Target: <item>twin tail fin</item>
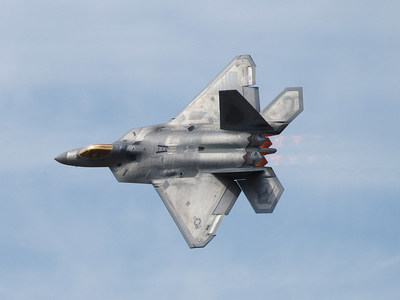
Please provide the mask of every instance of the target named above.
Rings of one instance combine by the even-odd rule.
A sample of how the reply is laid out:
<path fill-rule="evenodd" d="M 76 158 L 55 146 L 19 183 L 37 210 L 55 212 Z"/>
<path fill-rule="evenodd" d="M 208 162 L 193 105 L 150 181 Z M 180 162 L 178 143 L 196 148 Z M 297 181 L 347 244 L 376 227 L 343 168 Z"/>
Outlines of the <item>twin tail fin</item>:
<path fill-rule="evenodd" d="M 290 88 L 286 88 L 260 113 L 236 90 L 219 91 L 220 117 L 220 128 L 226 130 L 252 132 L 260 132 L 272 135 L 280 134 L 286 127 L 291 122 L 300 114 L 303 109 L 303 95 L 301 87 L 294 87 Z"/>

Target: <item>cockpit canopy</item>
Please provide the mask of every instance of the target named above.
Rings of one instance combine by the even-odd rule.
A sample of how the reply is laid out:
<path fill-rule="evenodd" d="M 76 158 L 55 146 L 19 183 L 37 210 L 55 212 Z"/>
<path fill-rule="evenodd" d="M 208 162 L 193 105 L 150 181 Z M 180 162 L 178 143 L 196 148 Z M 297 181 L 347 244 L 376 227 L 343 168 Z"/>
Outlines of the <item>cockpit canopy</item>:
<path fill-rule="evenodd" d="M 98 158 L 102 158 L 106 157 L 110 155 L 112 150 L 113 150 L 113 145 L 111 144 L 92 144 L 80 150 L 79 155 L 83 157 L 91 159 Z"/>

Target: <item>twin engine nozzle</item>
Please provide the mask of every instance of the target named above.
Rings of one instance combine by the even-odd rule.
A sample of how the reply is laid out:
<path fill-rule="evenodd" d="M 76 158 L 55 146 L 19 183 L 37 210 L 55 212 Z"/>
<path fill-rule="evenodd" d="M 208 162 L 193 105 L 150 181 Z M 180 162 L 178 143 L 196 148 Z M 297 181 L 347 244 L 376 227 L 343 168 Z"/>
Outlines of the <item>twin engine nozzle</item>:
<path fill-rule="evenodd" d="M 262 166 L 266 165 L 268 163 L 265 157 L 265 155 L 276 153 L 276 149 L 270 147 L 272 144 L 271 140 L 268 138 L 269 134 L 264 134 L 258 133 L 260 134 L 255 134 L 251 135 L 248 139 L 249 143 L 247 147 L 248 150 L 245 156 L 243 157 L 247 165 Z"/>

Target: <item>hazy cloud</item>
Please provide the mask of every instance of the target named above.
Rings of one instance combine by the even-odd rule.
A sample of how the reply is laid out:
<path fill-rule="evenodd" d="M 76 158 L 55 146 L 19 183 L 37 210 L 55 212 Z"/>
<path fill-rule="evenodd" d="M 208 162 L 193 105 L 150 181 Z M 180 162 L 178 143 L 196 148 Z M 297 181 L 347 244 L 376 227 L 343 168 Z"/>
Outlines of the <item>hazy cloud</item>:
<path fill-rule="evenodd" d="M 399 271 L 398 179 L 400 175 L 398 130 L 400 50 L 399 1 L 335 1 L 204 1 L 200 3 L 148 1 L 48 1 L 30 2 L 19 0 L 2 3 L 0 14 L 0 133 L 1 152 L 0 177 L 2 184 L 0 195 L 0 295 L 2 299 L 129 299 L 133 298 L 218 299 L 322 299 L 397 299 Z M 66 150 L 98 142 L 112 142 L 131 128 L 166 122 L 177 113 L 236 55 L 250 53 L 257 64 L 257 82 L 263 107 L 287 86 L 304 86 L 304 111 L 280 136 L 270 138 L 279 152 L 267 157 L 286 190 L 272 215 L 255 215 L 243 194 L 219 229 L 217 237 L 203 250 L 189 250 L 169 214 L 151 186 L 118 184 L 107 169 L 66 168 L 53 161 L 53 157 Z"/>

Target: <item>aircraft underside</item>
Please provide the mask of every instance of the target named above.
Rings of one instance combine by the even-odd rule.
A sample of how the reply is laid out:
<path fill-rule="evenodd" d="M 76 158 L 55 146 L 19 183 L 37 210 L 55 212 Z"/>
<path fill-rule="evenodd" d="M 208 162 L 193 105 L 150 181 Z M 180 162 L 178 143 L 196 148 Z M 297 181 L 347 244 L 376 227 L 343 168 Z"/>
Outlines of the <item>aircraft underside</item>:
<path fill-rule="evenodd" d="M 109 167 L 118 181 L 125 182 L 152 184 L 160 196 L 188 244 L 192 248 L 204 247 L 214 236 L 223 217 L 229 213 L 242 190 L 256 213 L 272 213 L 284 189 L 272 168 L 266 166 L 268 162 L 267 157 L 275 152 L 270 137 L 281 133 L 286 127 L 303 109 L 302 88 L 286 88 L 265 108 L 260 112 L 259 90 L 255 85 L 255 64 L 249 55 L 237 57 L 184 109 L 166 124 L 132 129 L 116 142 L 108 144 L 98 144 L 65 152 L 55 159 L 61 163 L 74 166 L 93 167 Z"/>

